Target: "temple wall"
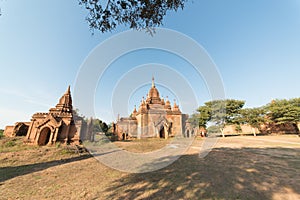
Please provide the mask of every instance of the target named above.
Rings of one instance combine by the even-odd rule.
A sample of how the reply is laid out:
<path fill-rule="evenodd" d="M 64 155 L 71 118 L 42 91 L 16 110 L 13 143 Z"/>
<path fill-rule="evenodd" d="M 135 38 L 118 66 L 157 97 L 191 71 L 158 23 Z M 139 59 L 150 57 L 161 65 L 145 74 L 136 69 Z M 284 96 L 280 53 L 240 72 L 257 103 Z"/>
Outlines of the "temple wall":
<path fill-rule="evenodd" d="M 62 142 L 67 142 L 77 144 L 79 144 L 79 138 L 80 132 L 78 132 L 76 126 L 73 122 L 72 101 L 70 89 L 70 85 L 67 90 L 64 94 L 60 99 L 58 104 L 56 104 L 55 108 L 50 108 L 49 112 L 42 112 L 35 113 L 32 117 L 31 122 L 17 122 L 14 126 L 10 126 L 6 127 L 5 134 L 12 136 L 21 136 L 26 135 L 24 141 L 25 143 L 43 145 L 51 145 L 57 141 Z"/>
<path fill-rule="evenodd" d="M 70 138 L 68 134 L 69 134 L 70 128 L 71 126 L 64 123 L 63 123 L 61 127 L 59 127 L 59 133 L 57 137 L 57 141 L 61 141 L 62 142 L 66 140 L 68 136 L 68 138 Z"/>
<path fill-rule="evenodd" d="M 268 124 L 261 125 L 260 130 L 263 134 L 299 134 L 299 129 L 296 124 L 291 123 L 279 124 L 270 123 Z"/>
<path fill-rule="evenodd" d="M 34 120 L 30 122 L 32 123 L 30 124 L 28 132 L 26 136 L 26 142 L 29 143 L 34 143 L 35 137 L 37 133 L 38 129 L 37 128 L 37 121 Z"/>
<path fill-rule="evenodd" d="M 128 133 L 130 137 L 134 136 L 132 137 L 137 137 L 137 125 L 136 121 L 131 121 L 129 122 Z"/>
<path fill-rule="evenodd" d="M 6 126 L 4 131 L 4 135 L 7 137 L 13 137 L 14 126 Z"/>
<path fill-rule="evenodd" d="M 240 125 L 241 130 L 239 130 L 237 129 L 237 125 L 226 125 L 223 130 L 223 133 L 228 135 L 233 134 L 253 134 L 253 128 L 255 131 L 255 133 L 260 133 L 259 129 L 246 124 L 247 125 Z"/>
<path fill-rule="evenodd" d="M 138 126 L 137 121 L 138 120 L 129 119 L 128 121 L 127 119 L 125 120 L 121 119 L 116 125 L 116 132 L 118 135 L 119 140 L 122 136 L 124 134 L 128 134 L 128 136 L 133 137 L 137 137 Z"/>
<path fill-rule="evenodd" d="M 225 135 L 228 134 L 253 134 L 253 128 L 255 131 L 255 133 L 268 134 L 299 134 L 299 131 L 296 125 L 291 123 L 279 124 L 275 124 L 271 123 L 269 124 L 262 124 L 259 128 L 255 128 L 249 125 L 240 125 L 241 130 L 237 130 L 236 125 L 226 125 L 223 130 L 223 131 Z"/>
<path fill-rule="evenodd" d="M 167 116 L 167 119 L 171 119 L 172 123 L 172 127 L 171 130 L 172 136 L 179 135 L 177 134 L 182 134 L 182 115 L 180 114 L 178 115 L 171 115 Z"/>

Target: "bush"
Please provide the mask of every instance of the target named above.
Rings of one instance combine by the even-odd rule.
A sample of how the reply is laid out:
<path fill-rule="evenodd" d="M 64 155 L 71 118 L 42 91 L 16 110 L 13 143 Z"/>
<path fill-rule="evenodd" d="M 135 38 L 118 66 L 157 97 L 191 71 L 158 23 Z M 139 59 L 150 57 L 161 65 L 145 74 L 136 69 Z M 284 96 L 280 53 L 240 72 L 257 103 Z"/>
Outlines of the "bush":
<path fill-rule="evenodd" d="M 242 128 L 241 127 L 238 123 L 235 127 L 235 130 L 239 133 L 243 132 L 242 131 Z"/>
<path fill-rule="evenodd" d="M 59 142 L 58 142 L 55 144 L 56 148 L 60 148 L 61 147 L 61 143 Z"/>
<path fill-rule="evenodd" d="M 12 147 L 16 145 L 16 142 L 12 140 L 13 141 L 9 141 L 4 144 L 5 147 Z"/>
<path fill-rule="evenodd" d="M 0 138 L 4 137 L 4 130 L 0 129 Z"/>

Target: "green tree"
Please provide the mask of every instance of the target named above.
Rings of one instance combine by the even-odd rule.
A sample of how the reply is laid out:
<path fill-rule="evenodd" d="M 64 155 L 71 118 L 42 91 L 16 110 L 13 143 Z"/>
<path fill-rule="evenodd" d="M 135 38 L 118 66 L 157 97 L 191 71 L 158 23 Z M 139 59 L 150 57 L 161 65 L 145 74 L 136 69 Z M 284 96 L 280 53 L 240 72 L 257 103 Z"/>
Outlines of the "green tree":
<path fill-rule="evenodd" d="M 270 120 L 276 123 L 277 124 L 288 123 L 286 122 L 296 123 L 300 121 L 300 98 L 294 98 L 296 99 L 285 100 L 287 99 L 278 100 L 274 100 L 266 106 L 268 113 L 267 113 L 270 118 Z"/>
<path fill-rule="evenodd" d="M 203 127 L 205 128 L 207 127 L 207 123 L 211 120 L 211 110 L 208 106 L 204 105 L 205 106 L 200 106 L 197 111 L 199 112 L 198 117 L 198 123 L 199 127 Z"/>
<path fill-rule="evenodd" d="M 261 124 L 265 123 L 267 121 L 264 107 L 259 107 L 261 108 L 248 108 L 242 109 L 240 110 L 240 114 L 237 120 L 239 124 L 247 124 L 254 128 L 252 128 L 252 133 L 256 136 L 255 128 L 258 128 L 259 129 Z"/>
<path fill-rule="evenodd" d="M 291 123 L 300 130 L 299 124 L 300 120 L 300 98 L 296 98 L 292 99 L 288 99 L 290 100 L 285 99 L 279 100 L 280 99 L 274 100 L 266 106 L 267 114 L 268 117 L 271 122 L 278 124 Z"/>
<path fill-rule="evenodd" d="M 200 113 L 200 119 L 202 118 L 203 122 L 207 122 L 209 121 L 219 125 L 231 124 L 238 123 L 238 116 L 239 118 L 241 108 L 244 106 L 245 102 L 246 101 L 230 99 L 225 99 L 227 100 L 216 100 L 210 101 L 205 103 L 205 105 L 198 108 L 198 112 Z"/>
<path fill-rule="evenodd" d="M 238 119 L 240 115 L 240 111 L 244 105 L 246 101 L 240 100 L 228 99 L 230 100 L 226 100 L 225 103 L 226 107 L 225 105 L 226 110 L 225 121 L 226 124 L 236 124 L 238 123 Z"/>
<path fill-rule="evenodd" d="M 119 25 L 123 24 L 128 26 L 133 29 L 149 29 L 162 25 L 164 16 L 167 14 L 167 11 L 172 10 L 176 11 L 180 8 L 183 9 L 184 5 L 187 0 L 106 0 L 108 1 L 100 0 L 79 0 L 79 4 L 83 6 L 87 9 L 89 13 L 86 19 L 89 25 L 90 29 L 105 32 L 113 30 Z"/>
<path fill-rule="evenodd" d="M 254 127 L 259 128 L 260 125 L 266 122 L 266 120 L 265 116 L 266 116 L 264 107 L 259 107 L 261 108 L 245 108 L 240 110 L 240 116 L 238 120 L 240 124 L 248 124 Z"/>
<path fill-rule="evenodd" d="M 194 127 L 199 127 L 199 114 L 198 113 L 194 113 L 189 117 L 188 121 L 194 129 Z"/>
<path fill-rule="evenodd" d="M 225 99 L 227 100 L 216 100 L 210 101 L 205 103 L 204 106 L 200 106 L 197 111 L 199 112 L 199 125 L 206 127 L 208 122 L 212 122 L 214 126 L 219 127 L 221 131 L 223 136 L 224 136 L 223 132 L 222 131 L 225 124 L 238 124 L 238 119 L 240 114 L 240 110 L 241 110 L 245 103 L 245 101 L 239 100 L 229 99 Z"/>
<path fill-rule="evenodd" d="M 101 120 L 97 119 L 93 119 L 93 132 L 102 132 L 106 133 L 108 130 L 108 125 L 104 122 Z"/>

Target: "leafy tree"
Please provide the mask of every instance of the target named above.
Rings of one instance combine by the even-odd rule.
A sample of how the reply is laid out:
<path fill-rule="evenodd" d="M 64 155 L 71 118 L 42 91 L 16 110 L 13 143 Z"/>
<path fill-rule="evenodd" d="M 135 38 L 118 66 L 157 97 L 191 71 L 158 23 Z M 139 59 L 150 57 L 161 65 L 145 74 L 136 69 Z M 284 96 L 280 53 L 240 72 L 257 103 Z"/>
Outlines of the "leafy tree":
<path fill-rule="evenodd" d="M 238 123 L 238 118 L 240 115 L 240 111 L 244 105 L 245 103 L 245 101 L 239 100 L 230 99 L 225 101 L 226 107 L 225 123 L 228 124 L 234 124 Z"/>
<path fill-rule="evenodd" d="M 289 122 L 292 123 L 296 123 L 300 121 L 300 98 L 294 98 L 296 99 L 285 100 L 287 99 L 279 100 L 274 100 L 269 104 L 266 107 L 267 111 L 268 111 L 267 115 L 268 115 L 271 121 L 277 124 L 281 124 Z"/>
<path fill-rule="evenodd" d="M 221 131 L 224 138 L 223 129 L 226 123 L 227 124 L 231 124 L 238 123 L 238 118 L 240 114 L 239 112 L 244 105 L 245 101 L 231 99 L 227 99 L 225 100 L 215 100 L 207 102 L 206 102 L 204 106 L 200 106 L 197 111 L 199 112 L 199 125 L 203 127 L 206 127 L 208 122 L 212 122 L 214 127 L 218 127 Z"/>
<path fill-rule="evenodd" d="M 198 117 L 198 121 L 199 127 L 203 127 L 206 128 L 207 124 L 207 122 L 211 120 L 211 110 L 208 106 L 204 105 L 206 106 L 200 106 L 197 111 L 199 112 Z"/>
<path fill-rule="evenodd" d="M 105 32 L 113 30 L 119 25 L 123 24 L 126 25 L 133 29 L 149 29 L 162 25 L 163 19 L 169 10 L 177 11 L 179 8 L 183 9 L 184 5 L 187 0 L 111 0 L 105 1 L 101 0 L 79 0 L 79 4 L 83 6 L 87 9 L 89 13 L 86 19 L 89 25 L 90 29 Z M 106 1 L 108 4 L 103 5 Z"/>
<path fill-rule="evenodd" d="M 201 121 L 206 125 L 209 121 L 221 126 L 227 124 L 231 124 L 238 123 L 238 118 L 240 114 L 239 112 L 244 105 L 246 101 L 230 99 L 225 99 L 227 100 L 216 100 L 210 101 L 205 103 L 205 105 L 198 108 L 198 113 L 199 111 L 200 115 L 199 121 Z"/>
<path fill-rule="evenodd" d="M 265 113 L 265 109 L 262 107 L 258 108 L 249 108 L 241 109 L 240 113 L 240 117 L 238 118 L 238 122 L 241 124 L 248 124 L 252 126 L 257 128 L 262 124 L 266 122 Z"/>
<path fill-rule="evenodd" d="M 93 122 L 93 132 L 102 132 L 106 133 L 108 130 L 108 125 L 104 122 L 98 119 L 94 119 Z"/>
<path fill-rule="evenodd" d="M 241 108 L 239 117 L 237 118 L 238 124 L 238 125 L 241 129 L 240 124 L 248 124 L 252 127 L 259 128 L 261 127 L 259 126 L 267 121 L 264 107 L 259 107 L 261 108 L 248 108 L 242 109 Z M 256 133 L 254 128 L 252 128 L 252 132 L 256 137 Z"/>
<path fill-rule="evenodd" d="M 288 100 L 284 99 L 280 100 L 274 100 L 266 106 L 267 114 L 268 117 L 270 121 L 276 124 L 279 124 L 292 123 L 299 132 L 300 128 L 299 124 L 300 120 L 300 98 L 296 98 Z"/>
<path fill-rule="evenodd" d="M 215 100 L 213 101 L 205 102 L 204 106 L 202 106 L 198 108 L 198 112 L 200 113 L 200 116 L 204 122 L 211 122 L 217 125 L 218 126 L 222 126 L 225 122 L 225 117 L 226 113 L 225 106 L 225 100 Z"/>
<path fill-rule="evenodd" d="M 194 127 L 199 127 L 199 114 L 198 113 L 194 113 L 189 117 L 188 121 L 194 129 Z"/>
<path fill-rule="evenodd" d="M 108 131 L 109 127 L 105 122 L 101 122 L 103 123 L 100 123 L 100 127 L 103 132 L 106 133 Z"/>

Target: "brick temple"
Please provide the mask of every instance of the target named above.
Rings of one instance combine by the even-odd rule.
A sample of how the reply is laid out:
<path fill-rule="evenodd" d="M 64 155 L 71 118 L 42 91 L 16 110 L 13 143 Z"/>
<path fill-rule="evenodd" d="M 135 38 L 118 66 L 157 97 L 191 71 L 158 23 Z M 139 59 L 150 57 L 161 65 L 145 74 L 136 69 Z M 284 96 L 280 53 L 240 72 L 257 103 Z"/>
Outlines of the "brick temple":
<path fill-rule="evenodd" d="M 182 135 L 184 131 L 185 125 L 188 115 L 182 113 L 178 105 L 174 100 L 173 107 L 168 99 L 161 98 L 158 90 L 155 85 L 154 78 L 152 78 L 152 85 L 147 95 L 147 99 L 142 99 L 140 104 L 138 110 L 135 108 L 129 117 L 123 117 L 117 120 L 116 124 L 114 124 L 114 131 L 119 139 L 126 139 L 127 135 L 129 137 L 143 138 L 148 137 L 156 137 L 165 138 L 172 137 L 178 134 Z"/>

